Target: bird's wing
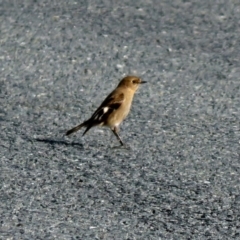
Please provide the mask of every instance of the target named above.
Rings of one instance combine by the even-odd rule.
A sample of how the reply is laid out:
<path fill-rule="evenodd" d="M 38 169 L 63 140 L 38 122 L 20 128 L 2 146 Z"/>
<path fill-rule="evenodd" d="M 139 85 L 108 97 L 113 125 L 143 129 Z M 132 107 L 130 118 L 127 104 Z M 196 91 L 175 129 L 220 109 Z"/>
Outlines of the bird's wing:
<path fill-rule="evenodd" d="M 84 135 L 86 134 L 91 127 L 104 124 L 107 120 L 109 116 L 113 111 L 118 109 L 120 107 L 124 100 L 124 95 L 125 94 L 121 93 L 114 92 L 110 94 L 109 95 L 103 102 L 100 106 L 94 113 L 91 117 L 90 119 L 85 122 L 86 128 L 86 129 L 83 134 Z"/>
<path fill-rule="evenodd" d="M 122 93 L 112 93 L 106 98 L 100 106 L 94 113 L 91 118 L 95 123 L 96 124 L 100 124 L 105 121 L 110 114 L 115 110 L 116 110 L 120 107 L 124 100 L 124 94 Z"/>

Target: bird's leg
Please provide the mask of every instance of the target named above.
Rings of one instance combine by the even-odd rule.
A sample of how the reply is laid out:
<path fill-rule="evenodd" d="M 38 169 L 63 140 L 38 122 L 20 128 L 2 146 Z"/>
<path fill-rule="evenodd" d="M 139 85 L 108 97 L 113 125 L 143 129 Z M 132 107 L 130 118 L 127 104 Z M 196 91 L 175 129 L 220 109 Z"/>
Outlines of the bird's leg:
<path fill-rule="evenodd" d="M 114 127 L 111 129 L 114 134 L 117 138 L 123 147 L 124 144 L 120 137 L 118 133 L 119 129 L 119 128 L 115 126 L 116 127 Z"/>

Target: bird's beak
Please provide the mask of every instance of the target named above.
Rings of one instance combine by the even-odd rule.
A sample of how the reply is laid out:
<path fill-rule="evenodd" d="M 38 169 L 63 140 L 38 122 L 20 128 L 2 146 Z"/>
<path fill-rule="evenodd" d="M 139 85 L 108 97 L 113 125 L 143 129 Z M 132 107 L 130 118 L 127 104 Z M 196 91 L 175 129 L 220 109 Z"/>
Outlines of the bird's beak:
<path fill-rule="evenodd" d="M 141 81 L 140 84 L 148 83 L 146 81 Z"/>

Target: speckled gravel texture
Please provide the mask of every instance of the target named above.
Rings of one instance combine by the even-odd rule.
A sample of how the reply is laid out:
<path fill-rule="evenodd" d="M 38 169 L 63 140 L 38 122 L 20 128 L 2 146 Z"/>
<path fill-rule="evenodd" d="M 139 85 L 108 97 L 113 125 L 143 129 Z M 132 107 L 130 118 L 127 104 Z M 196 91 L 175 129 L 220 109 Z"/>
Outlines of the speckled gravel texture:
<path fill-rule="evenodd" d="M 120 1 L 102 0 L 81 1 L 11 0 L 0 2 L 0 214 L 0 239 L 50 239 L 121 239 L 200 239 L 240 239 L 240 83 L 240 2 L 236 0 L 172 0 L 124 0 Z M 128 148 L 119 148 L 115 136 L 107 129 L 95 128 L 82 138 L 82 130 L 69 138 L 64 136 L 65 131 L 87 119 L 122 77 L 131 74 L 137 75 L 149 83 L 141 87 L 135 96 L 131 112 L 121 127 L 120 135 L 127 144 Z"/>

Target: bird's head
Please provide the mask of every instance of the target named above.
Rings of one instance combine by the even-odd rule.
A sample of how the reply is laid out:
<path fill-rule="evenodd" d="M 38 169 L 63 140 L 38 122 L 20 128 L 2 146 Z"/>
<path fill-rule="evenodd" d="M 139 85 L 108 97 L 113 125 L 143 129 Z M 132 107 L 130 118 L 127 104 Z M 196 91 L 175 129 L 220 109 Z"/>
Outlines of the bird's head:
<path fill-rule="evenodd" d="M 118 86 L 119 87 L 123 86 L 131 89 L 134 91 L 136 91 L 138 88 L 140 84 L 146 83 L 146 82 L 141 80 L 139 77 L 135 76 L 127 76 L 123 78 L 120 82 Z"/>

